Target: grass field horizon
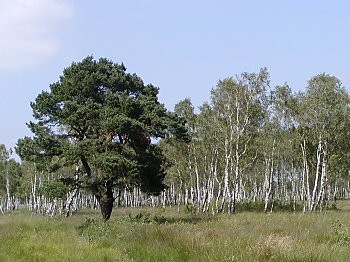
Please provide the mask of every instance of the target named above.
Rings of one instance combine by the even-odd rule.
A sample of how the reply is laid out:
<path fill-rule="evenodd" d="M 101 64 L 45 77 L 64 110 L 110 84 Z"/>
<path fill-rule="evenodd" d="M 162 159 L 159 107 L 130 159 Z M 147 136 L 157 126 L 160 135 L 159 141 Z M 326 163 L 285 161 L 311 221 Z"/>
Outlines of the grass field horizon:
<path fill-rule="evenodd" d="M 342 201 L 337 203 L 339 210 L 310 213 L 275 212 L 266 214 L 259 212 L 239 212 L 233 215 L 222 214 L 213 216 L 204 214 L 191 214 L 184 212 L 177 213 L 175 208 L 114 208 L 110 221 L 105 222 L 100 218 L 99 210 L 82 210 L 70 217 L 66 218 L 58 216 L 51 218 L 32 214 L 24 210 L 20 210 L 8 215 L 0 216 L 0 261 L 348 261 L 350 254 L 349 246 L 350 242 L 350 201 Z"/>

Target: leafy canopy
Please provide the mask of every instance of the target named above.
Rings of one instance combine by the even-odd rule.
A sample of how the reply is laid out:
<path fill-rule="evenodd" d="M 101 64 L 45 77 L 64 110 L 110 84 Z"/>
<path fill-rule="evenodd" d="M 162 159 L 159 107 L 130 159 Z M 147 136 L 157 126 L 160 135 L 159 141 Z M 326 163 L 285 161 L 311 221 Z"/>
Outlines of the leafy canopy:
<path fill-rule="evenodd" d="M 171 136 L 183 139 L 187 137 L 183 122 L 174 114 L 167 112 L 163 104 L 158 101 L 158 89 L 152 85 L 144 85 L 142 79 L 136 75 L 127 73 L 124 64 L 117 64 L 103 58 L 96 61 L 90 56 L 80 62 L 76 63 L 65 69 L 59 81 L 50 85 L 50 91 L 43 91 L 31 105 L 36 122 L 30 122 L 28 126 L 34 134 L 33 138 L 19 139 L 17 146 L 17 151 L 21 158 L 37 162 L 55 169 L 65 165 L 80 165 L 82 170 L 79 182 L 82 186 L 90 188 L 96 196 L 102 197 L 104 188 L 109 187 L 131 185 L 139 185 L 144 191 L 156 194 L 164 188 L 163 180 L 164 176 L 163 168 L 164 158 L 160 148 L 151 141 Z"/>

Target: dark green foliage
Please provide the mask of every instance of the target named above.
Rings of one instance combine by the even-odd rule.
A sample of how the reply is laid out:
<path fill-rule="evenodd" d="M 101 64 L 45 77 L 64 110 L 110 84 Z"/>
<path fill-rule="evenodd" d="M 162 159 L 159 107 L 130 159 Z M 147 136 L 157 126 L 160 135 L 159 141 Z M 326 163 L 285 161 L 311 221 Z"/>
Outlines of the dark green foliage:
<path fill-rule="evenodd" d="M 128 217 L 128 219 L 129 221 L 143 224 L 146 223 L 151 223 L 153 222 L 150 213 L 139 212 L 134 216 L 132 216 L 129 212 Z"/>
<path fill-rule="evenodd" d="M 51 199 L 56 199 L 54 198 L 62 199 L 65 197 L 69 190 L 69 187 L 60 180 L 50 180 L 52 181 L 47 181 L 43 182 L 43 183 L 39 189 L 39 193 Z"/>
<path fill-rule="evenodd" d="M 138 185 L 143 191 L 156 195 L 164 189 L 164 172 L 163 168 L 165 161 L 162 152 L 156 144 L 152 144 L 152 140 L 170 137 L 186 141 L 187 135 L 183 121 L 174 114 L 167 112 L 166 108 L 157 100 L 158 88 L 151 85 L 144 85 L 143 81 L 137 75 L 126 73 L 126 68 L 122 65 L 116 64 L 106 59 L 95 60 L 91 57 L 87 57 L 83 61 L 76 63 L 65 69 L 59 81 L 50 85 L 50 91 L 43 91 L 31 105 L 36 122 L 30 122 L 28 126 L 34 134 L 34 138 L 25 138 L 18 141 L 16 150 L 22 159 L 33 161 L 50 170 L 55 171 L 64 166 L 75 166 L 80 174 L 79 179 L 76 183 L 91 191 L 96 197 L 100 203 L 103 216 L 108 220 L 113 202 L 113 187 L 118 187 Z M 76 176 L 73 171 L 71 177 Z"/>

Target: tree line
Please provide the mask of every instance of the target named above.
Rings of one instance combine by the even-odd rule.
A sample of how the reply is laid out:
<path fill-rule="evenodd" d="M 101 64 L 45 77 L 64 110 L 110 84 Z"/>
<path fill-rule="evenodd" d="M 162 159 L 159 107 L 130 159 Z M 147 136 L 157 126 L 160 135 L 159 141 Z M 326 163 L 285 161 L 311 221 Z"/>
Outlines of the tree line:
<path fill-rule="evenodd" d="M 287 84 L 270 88 L 268 71 L 264 68 L 258 73 L 247 73 L 221 80 L 212 91 L 210 102 L 202 105 L 197 114 L 188 98 L 176 104 L 175 112 L 186 119 L 188 128 L 192 138 L 189 144 L 178 144 L 165 145 L 166 153 L 174 164 L 169 170 L 169 181 L 178 193 L 178 201 L 185 203 L 192 202 L 198 212 L 235 212 L 237 203 L 261 201 L 264 205 L 264 211 L 272 210 L 275 204 L 290 205 L 294 210 L 298 207 L 305 211 L 323 210 L 328 207 L 329 201 L 348 197 L 349 189 L 349 127 L 350 113 L 349 94 L 336 77 L 321 73 L 311 78 L 304 92 L 293 93 Z"/>
<path fill-rule="evenodd" d="M 287 84 L 271 87 L 268 70 L 264 67 L 257 73 L 245 73 L 220 80 L 211 92 L 210 101 L 195 109 L 188 97 L 176 104 L 173 112 L 168 111 L 158 100 L 158 88 L 144 84 L 141 78 L 134 74 L 127 73 L 124 65 L 116 64 L 106 59 L 95 60 L 91 56 L 65 69 L 58 82 L 50 85 L 50 90 L 41 92 L 31 104 L 35 121 L 28 124 L 34 136 L 19 139 L 15 150 L 22 160 L 20 164 L 10 158 L 10 151 L 2 145 L 0 149 L 0 180 L 1 196 L 0 211 L 4 213 L 24 205 L 34 212 L 51 215 L 58 213 L 68 215 L 83 207 L 100 208 L 103 217 L 108 220 L 114 206 L 176 206 L 192 212 L 219 213 L 223 212 L 234 213 L 245 205 L 259 205 L 260 209 L 266 212 L 283 207 L 308 212 L 330 208 L 330 200 L 348 198 L 350 190 L 349 164 L 350 96 L 340 80 L 325 73 L 314 76 L 308 82 L 305 90 L 295 93 Z"/>

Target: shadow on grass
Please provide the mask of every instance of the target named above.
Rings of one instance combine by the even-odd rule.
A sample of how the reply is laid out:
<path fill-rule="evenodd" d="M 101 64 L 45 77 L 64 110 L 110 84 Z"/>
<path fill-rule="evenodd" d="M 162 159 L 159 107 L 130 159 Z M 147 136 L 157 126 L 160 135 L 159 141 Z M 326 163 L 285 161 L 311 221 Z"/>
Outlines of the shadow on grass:
<path fill-rule="evenodd" d="M 130 214 L 122 219 L 128 221 L 137 223 L 141 223 L 148 224 L 146 223 L 163 224 L 175 224 L 179 223 L 186 224 L 195 224 L 203 222 L 216 221 L 218 218 L 214 216 L 194 215 L 182 217 L 166 217 L 162 215 L 156 215 L 152 216 L 150 215 L 152 214 L 148 213 L 141 212 L 133 216 Z"/>

